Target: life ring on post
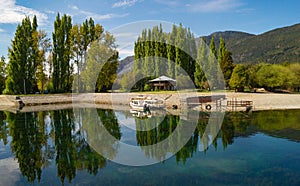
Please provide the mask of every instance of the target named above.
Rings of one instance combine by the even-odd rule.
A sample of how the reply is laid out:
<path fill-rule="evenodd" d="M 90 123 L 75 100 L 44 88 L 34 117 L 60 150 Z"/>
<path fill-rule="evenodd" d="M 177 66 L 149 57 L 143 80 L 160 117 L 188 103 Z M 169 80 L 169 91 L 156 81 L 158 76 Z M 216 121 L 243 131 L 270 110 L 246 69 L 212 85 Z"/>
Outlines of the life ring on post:
<path fill-rule="evenodd" d="M 205 106 L 206 110 L 211 110 L 211 108 L 212 108 L 210 104 L 208 104 Z"/>

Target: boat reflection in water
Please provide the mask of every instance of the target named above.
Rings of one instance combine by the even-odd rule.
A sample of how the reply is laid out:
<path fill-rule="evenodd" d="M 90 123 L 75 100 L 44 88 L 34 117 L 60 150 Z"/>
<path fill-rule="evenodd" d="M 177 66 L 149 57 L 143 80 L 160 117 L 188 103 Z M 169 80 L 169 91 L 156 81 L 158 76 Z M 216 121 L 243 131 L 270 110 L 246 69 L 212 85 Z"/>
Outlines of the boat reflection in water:
<path fill-rule="evenodd" d="M 152 117 L 152 113 L 151 112 L 149 108 L 149 110 L 145 110 L 144 112 L 144 110 L 140 110 L 130 109 L 130 112 L 132 116 L 143 119 L 150 118 Z"/>

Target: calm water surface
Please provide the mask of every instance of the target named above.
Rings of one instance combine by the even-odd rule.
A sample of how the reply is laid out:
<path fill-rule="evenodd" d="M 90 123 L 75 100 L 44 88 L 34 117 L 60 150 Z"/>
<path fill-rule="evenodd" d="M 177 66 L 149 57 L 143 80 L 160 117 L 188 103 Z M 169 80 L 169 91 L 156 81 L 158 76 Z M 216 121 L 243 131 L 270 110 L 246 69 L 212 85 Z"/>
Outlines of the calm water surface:
<path fill-rule="evenodd" d="M 167 154 L 158 153 L 159 149 L 145 150 L 144 146 L 155 144 L 169 137 L 176 127 L 181 118 L 177 115 L 170 115 L 154 116 L 150 118 L 143 118 L 133 117 L 129 111 L 117 111 L 100 109 L 96 109 L 96 118 L 100 118 L 101 126 L 96 124 L 95 116 L 90 109 L 77 109 L 22 113 L 0 112 L 0 185 L 129 185 L 300 185 L 300 110 L 284 111 L 272 111 L 254 112 L 250 115 L 238 113 L 227 113 L 217 137 L 208 148 L 203 151 L 203 147 L 212 139 L 204 133 L 208 120 L 204 113 L 196 120 L 197 126 L 190 139 L 184 147 L 170 158 L 156 164 L 141 167 L 120 165 L 103 157 L 92 144 L 96 142 L 93 136 L 100 136 L 104 130 L 108 131 L 115 139 L 131 145 L 137 146 L 150 158 L 163 159 Z M 115 152 L 109 148 L 115 141 L 106 140 L 106 144 L 100 144 L 100 148 L 112 159 L 116 156 Z M 82 117 L 86 114 L 90 117 Z"/>

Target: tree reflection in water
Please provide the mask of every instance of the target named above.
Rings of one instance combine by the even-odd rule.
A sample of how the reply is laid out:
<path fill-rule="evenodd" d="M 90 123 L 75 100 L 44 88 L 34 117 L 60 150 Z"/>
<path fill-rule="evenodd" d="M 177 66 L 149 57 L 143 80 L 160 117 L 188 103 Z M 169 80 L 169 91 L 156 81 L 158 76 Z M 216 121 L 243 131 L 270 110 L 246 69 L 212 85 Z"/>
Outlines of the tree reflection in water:
<path fill-rule="evenodd" d="M 6 120 L 6 116 L 5 113 L 0 111 L 0 141 L 2 140 L 5 146 L 8 142 L 8 133 L 9 133 L 7 124 Z"/>
<path fill-rule="evenodd" d="M 156 128 L 149 130 L 145 130 L 147 127 L 145 120 L 141 125 L 138 118 L 136 120 L 136 136 L 137 144 L 141 146 L 147 156 L 152 157 L 159 159 L 163 159 L 166 154 L 162 154 L 158 152 L 161 149 L 145 148 L 142 146 L 147 146 L 155 144 L 171 136 L 176 127 L 178 127 L 178 122 L 184 122 L 184 120 L 180 120 L 180 116 L 166 115 L 162 121 Z M 208 147 L 210 136 L 204 132 L 208 126 L 208 118 L 202 113 L 200 113 L 199 119 L 195 130 L 188 141 L 183 148 L 177 152 L 172 150 L 169 152 L 175 153 L 177 163 L 182 162 L 184 165 L 188 158 L 192 158 L 192 157 L 198 150 L 198 146 Z M 241 132 L 245 132 L 250 121 L 238 114 L 227 118 L 226 116 L 219 132 L 217 126 L 210 125 L 210 131 L 216 132 L 218 134 L 216 138 L 212 140 L 212 145 L 216 150 L 219 143 L 217 139 L 221 138 L 222 142 L 223 149 L 226 149 L 227 145 L 232 144 L 235 136 L 235 132 L 236 128 Z M 173 145 L 173 149 L 176 149 L 176 142 L 170 146 Z M 206 152 L 208 148 L 204 148 L 204 153 Z M 161 120 L 159 117 L 157 120 Z M 178 130 L 179 132 L 183 130 Z"/>
<path fill-rule="evenodd" d="M 8 112 L 1 112 L 0 116 L 3 120 L 0 124 L 0 139 L 7 143 L 7 132 L 12 137 L 11 146 L 12 151 L 18 160 L 21 173 L 32 184 L 35 180 L 40 181 L 43 168 L 49 166 L 51 160 L 55 160 L 57 171 L 57 175 L 63 184 L 66 178 L 70 182 L 76 177 L 76 170 L 86 170 L 88 173 L 96 175 L 100 169 L 106 166 L 107 160 L 93 149 L 93 144 L 100 140 L 92 138 L 87 138 L 87 136 L 96 136 L 101 138 L 105 137 L 103 131 L 107 131 L 116 139 L 112 141 L 104 139 L 105 143 L 100 145 L 101 151 L 111 158 L 115 156 L 117 149 L 112 148 L 113 144 L 122 137 L 121 130 L 116 116 L 113 110 L 97 109 L 96 114 L 90 109 L 76 109 L 74 110 L 60 110 L 45 112 L 19 113 L 15 114 Z M 185 120 L 180 120 L 180 116 L 171 115 L 167 115 L 162 118 L 153 118 L 149 121 L 158 123 L 154 129 L 153 125 L 147 125 L 147 121 L 140 122 L 136 118 L 136 142 L 148 157 L 154 157 L 161 160 L 166 156 L 165 151 L 158 152 L 165 147 L 153 148 L 143 148 L 146 146 L 156 144 L 169 137 L 172 137 L 172 134 L 178 125 L 180 121 L 184 124 Z M 198 143 L 209 144 L 209 137 L 205 133 L 205 129 L 209 120 L 204 117 L 200 117 L 196 129 L 184 147 L 178 152 L 175 151 L 177 142 L 171 139 L 171 148 L 170 152 L 175 154 L 177 163 L 181 162 L 185 163 L 187 159 L 192 157 L 197 151 Z M 222 138 L 224 148 L 233 141 L 235 127 L 231 120 L 227 118 L 220 131 L 218 137 Z M 213 143 L 217 148 L 217 139 Z M 82 125 L 82 123 L 90 123 L 90 125 Z M 181 130 L 177 130 L 179 137 Z M 97 120 L 94 114 L 100 117 Z M 150 131 L 146 128 L 151 126 Z M 89 140 L 87 144 L 86 139 Z"/>
<path fill-rule="evenodd" d="M 49 166 L 51 160 L 55 160 L 57 171 L 57 175 L 63 184 L 66 178 L 67 178 L 70 183 L 76 176 L 76 170 L 86 170 L 88 173 L 96 175 L 100 169 L 106 166 L 106 159 L 94 151 L 85 141 L 77 127 L 78 123 L 75 122 L 74 112 L 71 110 L 56 110 L 58 111 L 42 112 L 22 113 L 14 114 L 9 112 L 5 112 L 9 130 L 9 135 L 12 137 L 11 146 L 12 151 L 18 160 L 20 170 L 22 174 L 26 178 L 28 182 L 32 183 L 36 180 L 40 182 L 42 171 L 43 168 Z M 4 128 L 4 118 L 1 123 L 1 137 L 3 141 L 7 140 L 5 136 L 2 133 Z"/>
<path fill-rule="evenodd" d="M 103 155 L 109 159 L 114 159 L 117 153 L 118 147 L 115 143 L 121 139 L 121 133 L 119 124 L 117 119 L 113 110 L 97 109 L 76 109 L 75 111 L 77 118 L 81 118 L 80 122 L 82 134 L 89 145 L 97 152 Z"/>
<path fill-rule="evenodd" d="M 37 178 L 40 182 L 41 176 L 41 168 L 45 162 L 45 158 L 43 156 L 42 148 L 46 142 L 46 138 L 45 134 L 43 130 L 44 128 L 43 124 L 40 124 L 44 122 L 39 122 L 38 113 L 30 113 L 14 114 L 7 112 L 7 116 L 6 116 L 8 124 L 10 135 L 12 137 L 11 146 L 12 152 L 14 152 L 16 157 L 18 160 L 20 170 L 25 177 L 26 177 L 29 182 L 33 182 Z"/>
<path fill-rule="evenodd" d="M 42 170 L 51 165 L 51 160 L 55 160 L 57 175 L 63 184 L 67 179 L 70 183 L 75 177 L 77 171 L 84 170 L 91 174 L 96 175 L 100 170 L 106 166 L 107 160 L 93 149 L 91 144 L 96 143 L 98 139 L 88 138 L 91 141 L 86 141 L 88 135 L 101 137 L 105 136 L 103 132 L 105 129 L 116 139 L 112 141 L 107 140 L 100 146 L 103 152 L 111 158 L 115 157 L 116 149 L 111 147 L 116 141 L 122 139 L 121 129 L 116 116 L 113 110 L 97 109 L 94 113 L 89 109 L 77 109 L 73 110 L 62 110 L 43 112 L 20 113 L 0 112 L 0 140 L 5 144 L 10 144 L 13 153 L 18 161 L 20 171 L 29 183 L 40 182 L 42 175 Z M 227 113 L 224 119 L 223 125 L 218 133 L 217 139 L 214 139 L 211 147 L 217 149 L 220 142 L 224 150 L 234 142 L 234 138 L 240 136 L 248 136 L 260 131 L 268 134 L 299 141 L 299 127 L 298 123 L 299 119 L 300 111 L 269 111 L 265 112 L 255 112 L 250 116 L 245 117 L 238 113 Z M 158 159 L 163 159 L 166 154 L 158 152 L 162 149 L 156 148 L 145 148 L 143 147 L 155 144 L 169 137 L 179 125 L 180 121 L 185 125 L 184 120 L 180 120 L 181 116 L 171 115 L 167 115 L 162 118 L 152 118 L 151 122 L 159 122 L 156 127 L 148 130 L 147 120 L 142 123 L 137 118 L 135 119 L 136 129 L 135 137 L 137 144 L 144 152 L 149 157 L 154 157 Z M 209 119 L 200 114 L 197 126 L 186 145 L 177 152 L 172 152 L 172 147 L 170 152 L 175 153 L 176 162 L 185 164 L 188 159 L 193 157 L 198 151 L 199 146 L 207 146 L 211 137 L 204 133 Z M 176 141 L 171 141 L 170 146 L 176 146 Z M 83 122 L 90 123 L 91 125 L 81 125 Z M 100 117 L 97 121 L 95 118 L 95 114 Z M 212 131 L 218 129 L 211 126 Z M 203 149 L 205 154 L 207 149 Z M 92 123 L 98 124 L 93 126 Z M 276 120 L 272 120 L 275 116 Z M 82 117 L 84 115 L 89 117 Z"/>

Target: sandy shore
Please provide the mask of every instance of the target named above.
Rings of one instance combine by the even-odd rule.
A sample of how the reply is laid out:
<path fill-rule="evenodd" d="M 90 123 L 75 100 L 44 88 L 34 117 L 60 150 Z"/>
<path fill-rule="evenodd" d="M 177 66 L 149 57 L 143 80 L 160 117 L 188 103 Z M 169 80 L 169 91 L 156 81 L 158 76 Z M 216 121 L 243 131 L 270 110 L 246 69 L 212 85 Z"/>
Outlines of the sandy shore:
<path fill-rule="evenodd" d="M 64 94 L 20 96 L 21 99 L 26 106 L 23 109 L 30 111 L 33 107 L 40 110 L 49 109 L 56 109 L 60 107 L 80 107 L 95 106 L 103 108 L 113 108 L 118 107 L 126 109 L 128 106 L 130 98 L 142 94 L 140 93 L 89 93 L 85 94 Z M 262 110 L 270 110 L 293 109 L 300 109 L 300 94 L 286 94 L 264 93 L 234 93 L 230 92 L 225 94 L 226 99 L 222 101 L 222 107 L 229 111 L 234 111 L 245 110 L 245 107 L 235 108 L 226 106 L 228 101 L 232 100 L 245 101 L 253 101 L 253 111 Z M 209 93 L 184 92 L 186 93 L 175 92 L 169 93 L 149 93 L 143 94 L 155 98 L 164 99 L 166 104 L 167 109 L 171 109 L 173 105 L 177 105 L 179 109 L 187 106 L 185 101 L 187 97 L 202 96 L 209 96 L 213 94 Z M 18 107 L 13 105 L 13 101 L 16 96 L 0 96 L 0 110 L 9 110 L 13 107 Z M 205 109 L 205 103 L 204 105 L 192 109 Z M 214 93 L 213 95 L 221 94 L 219 93 Z M 213 102 L 211 107 L 215 107 Z"/>

